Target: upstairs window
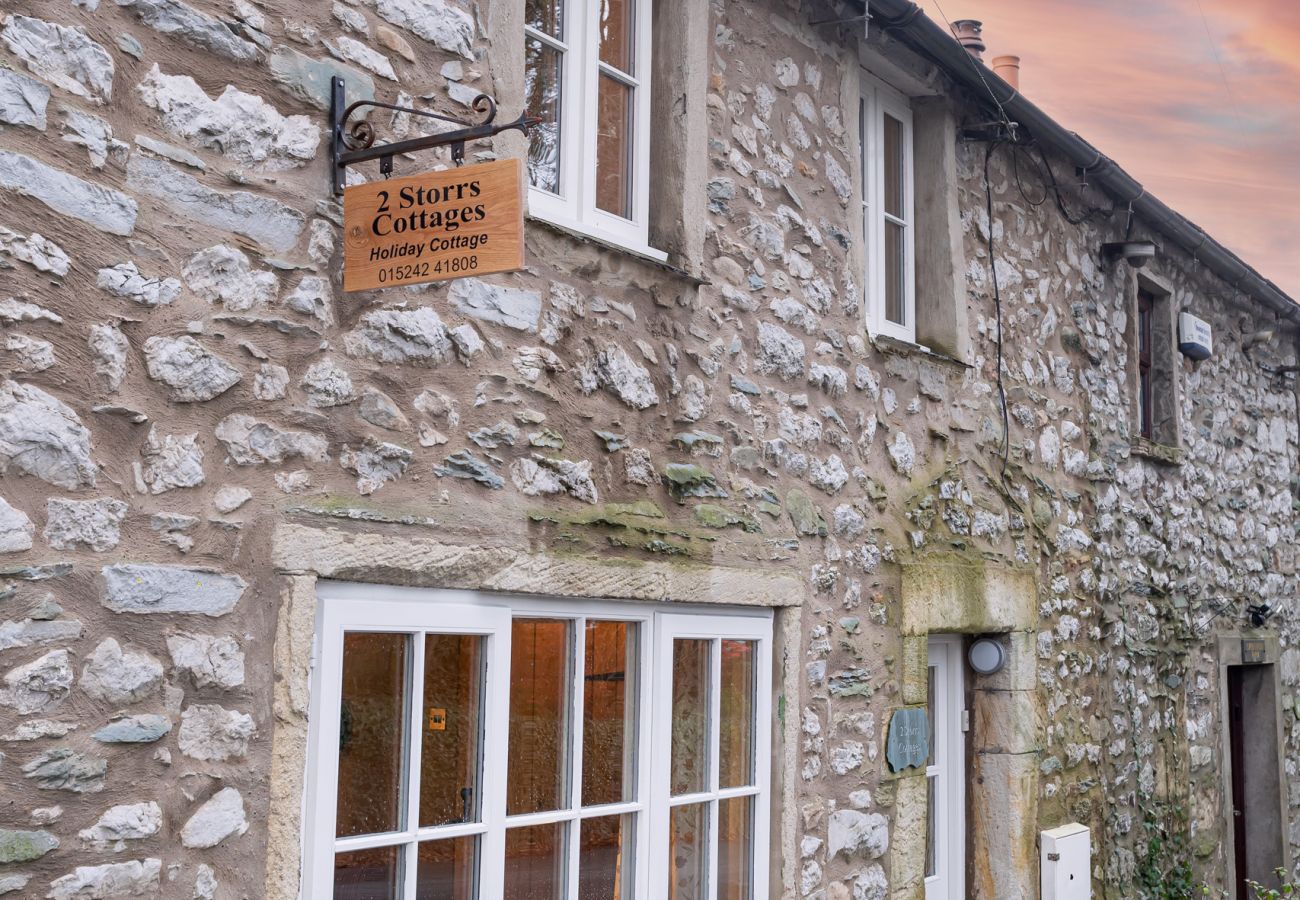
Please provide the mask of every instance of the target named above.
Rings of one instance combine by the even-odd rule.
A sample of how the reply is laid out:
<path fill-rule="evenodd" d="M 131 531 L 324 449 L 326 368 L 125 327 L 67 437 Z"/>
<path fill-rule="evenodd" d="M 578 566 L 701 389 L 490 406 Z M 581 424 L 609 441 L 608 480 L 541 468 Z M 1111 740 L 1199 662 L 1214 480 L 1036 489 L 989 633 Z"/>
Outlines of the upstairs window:
<path fill-rule="evenodd" d="M 1149 440 L 1154 440 L 1153 381 L 1154 376 L 1152 364 L 1153 333 L 1153 323 L 1155 300 L 1153 294 L 1146 290 L 1138 290 L 1138 376 L 1137 416 L 1140 436 Z"/>
<path fill-rule="evenodd" d="M 1135 359 L 1136 378 L 1134 384 L 1132 430 L 1147 447 L 1179 448 L 1180 444 L 1178 413 L 1178 365 L 1174 332 L 1174 315 L 1169 294 L 1158 287 L 1144 275 L 1139 274 L 1134 311 L 1131 351 Z"/>
<path fill-rule="evenodd" d="M 642 250 L 647 246 L 650 79 L 650 0 L 527 0 L 525 20 L 526 101 L 529 113 L 545 120 L 532 134 L 529 147 L 530 211 L 540 218 L 592 236 Z"/>
<path fill-rule="evenodd" d="M 863 73 L 859 113 L 863 219 L 866 270 L 864 279 L 867 325 L 872 334 L 884 334 L 909 342 L 915 342 L 915 242 L 913 134 L 912 112 L 905 98 L 878 80 Z"/>

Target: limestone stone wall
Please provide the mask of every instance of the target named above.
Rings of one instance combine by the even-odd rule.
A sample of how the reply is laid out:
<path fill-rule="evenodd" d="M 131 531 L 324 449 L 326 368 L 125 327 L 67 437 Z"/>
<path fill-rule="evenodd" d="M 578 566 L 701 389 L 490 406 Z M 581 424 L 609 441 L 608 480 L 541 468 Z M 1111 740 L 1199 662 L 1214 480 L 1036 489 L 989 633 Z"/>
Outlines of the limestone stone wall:
<path fill-rule="evenodd" d="M 774 881 L 784 898 L 919 897 L 925 821 L 923 781 L 889 773 L 882 753 L 890 711 L 924 701 L 924 635 L 930 631 L 1005 632 L 1015 680 L 979 684 L 971 771 L 1010 791 L 1008 804 L 976 809 L 994 852 L 972 853 L 973 896 L 1034 896 L 1037 830 L 1076 820 L 1093 827 L 1097 878 L 1108 896 L 1133 896 L 1150 873 L 1191 859 L 1196 877 L 1221 886 L 1232 837 L 1223 830 L 1216 635 L 1241 629 L 1244 597 L 1277 606 L 1286 711 L 1295 708 L 1300 659 L 1294 647 L 1296 403 L 1291 385 L 1262 368 L 1295 361 L 1291 331 L 1243 356 L 1240 339 L 1273 319 L 1167 241 L 1151 270 L 1216 332 L 1216 356 L 1196 366 L 1180 361 L 1181 463 L 1133 452 L 1131 271 L 1101 262 L 1098 247 L 1124 231 L 1125 214 L 1049 156 L 1062 193 L 1058 204 L 1035 152 L 961 142 L 955 170 L 968 357 L 957 359 L 869 338 L 863 327 L 855 85 L 862 60 L 946 100 L 956 121 L 984 121 L 989 113 L 894 39 L 875 32 L 866 49 L 798 2 L 712 2 L 704 95 L 708 181 L 694 186 L 703 241 L 666 267 L 529 222 L 525 272 L 347 296 L 340 291 L 339 208 L 329 190 L 324 111 L 329 75 L 344 75 L 350 93 L 464 116 L 479 90 L 519 103 L 519 1 L 385 0 L 328 3 L 203 0 L 30 0 L 0 19 L 0 554 L 0 774 L 0 887 L 21 896 L 256 897 L 293 888 L 277 812 L 296 809 L 293 766 L 271 756 L 276 727 L 302 728 L 306 600 L 300 570 L 427 584 L 398 554 L 361 563 L 285 557 L 305 528 L 377 549 L 388 538 L 475 548 L 482 567 L 509 567 L 511 590 L 547 590 L 543 556 L 668 567 L 657 587 L 671 600 L 746 601 L 733 573 L 752 570 L 758 597 L 775 585 L 802 584 L 799 638 L 778 648 L 785 705 L 776 750 L 793 761 L 779 812 Z M 1152 823 L 1185 816 L 1187 845 L 1149 853 Z M 381 140 L 421 133 L 421 119 L 374 114 Z M 445 578 L 468 584 L 469 557 L 442 550 Z M 1300 729 L 1286 720 L 1288 775 L 1300 764 Z M 449 162 L 442 155 L 396 160 L 398 175 Z M 998 322 L 987 242 L 991 231 L 1002 308 Z M 1291 805 L 1291 845 L 1300 847 L 1300 811 Z M 508 139 L 470 152 L 476 159 L 513 146 Z M 995 216 L 985 216 L 987 167 Z"/>

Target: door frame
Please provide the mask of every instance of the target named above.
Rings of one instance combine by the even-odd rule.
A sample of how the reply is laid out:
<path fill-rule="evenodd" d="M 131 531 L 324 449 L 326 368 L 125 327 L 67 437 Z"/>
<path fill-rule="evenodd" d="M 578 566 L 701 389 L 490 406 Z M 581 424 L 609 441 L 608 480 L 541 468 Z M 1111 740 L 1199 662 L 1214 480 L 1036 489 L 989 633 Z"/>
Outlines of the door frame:
<path fill-rule="evenodd" d="M 1276 635 L 1243 634 L 1236 632 L 1217 636 L 1219 754 L 1221 775 L 1220 786 L 1222 801 L 1222 832 L 1221 841 L 1227 885 L 1234 889 L 1238 882 L 1234 843 L 1234 825 L 1232 784 L 1234 778 L 1230 728 L 1228 719 L 1229 713 L 1228 667 L 1242 666 L 1241 645 L 1243 637 L 1265 640 L 1265 655 L 1260 665 L 1272 665 L 1275 709 L 1274 720 L 1276 731 L 1277 764 L 1280 784 L 1286 784 L 1284 751 L 1286 747 L 1281 705 L 1282 687 L 1280 679 L 1280 642 Z M 1283 835 L 1279 865 L 1290 872 L 1293 864 L 1290 843 Z M 1278 822 L 1286 823 L 1289 819 L 1285 792 L 1278 792 Z"/>
<path fill-rule="evenodd" d="M 938 880 L 925 879 L 927 900 L 964 900 L 966 893 L 966 776 L 968 771 L 963 720 L 966 707 L 966 686 L 963 636 L 959 635 L 932 635 L 927 640 L 927 675 L 937 659 L 941 661 L 936 674 L 938 682 L 934 691 L 936 709 L 928 711 L 932 718 L 935 747 L 930 748 L 932 759 L 942 746 L 944 754 L 938 765 L 925 767 L 927 780 L 934 773 L 941 779 L 935 792 L 936 804 L 935 819 L 941 839 L 936 854 L 936 871 L 942 871 L 946 863 L 947 896 L 940 894 L 930 895 L 928 886 Z"/>

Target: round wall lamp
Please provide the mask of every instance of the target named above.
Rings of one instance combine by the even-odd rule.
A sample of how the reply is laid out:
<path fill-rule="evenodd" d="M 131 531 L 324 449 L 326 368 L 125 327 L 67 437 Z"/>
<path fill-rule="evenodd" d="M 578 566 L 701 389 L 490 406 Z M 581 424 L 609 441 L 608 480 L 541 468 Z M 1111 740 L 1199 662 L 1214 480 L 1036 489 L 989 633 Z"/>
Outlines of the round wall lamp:
<path fill-rule="evenodd" d="M 1006 651 L 1001 642 L 996 639 L 987 637 L 982 637 L 972 642 L 968 650 L 968 662 L 973 671 L 981 675 L 992 675 L 1003 669 L 1006 663 Z"/>

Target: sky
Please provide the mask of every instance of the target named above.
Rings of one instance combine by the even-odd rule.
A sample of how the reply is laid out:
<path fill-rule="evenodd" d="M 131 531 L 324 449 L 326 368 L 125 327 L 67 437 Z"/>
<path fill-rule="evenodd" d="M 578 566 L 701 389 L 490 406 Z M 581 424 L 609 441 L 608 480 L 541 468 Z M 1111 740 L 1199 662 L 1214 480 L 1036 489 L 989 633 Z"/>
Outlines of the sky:
<path fill-rule="evenodd" d="M 1300 0 L 917 0 L 935 22 L 971 18 L 984 22 L 985 62 L 1003 53 L 1021 55 L 1021 91 L 1034 103 L 1116 161 L 1150 192 L 1191 220 L 1300 302 Z"/>

